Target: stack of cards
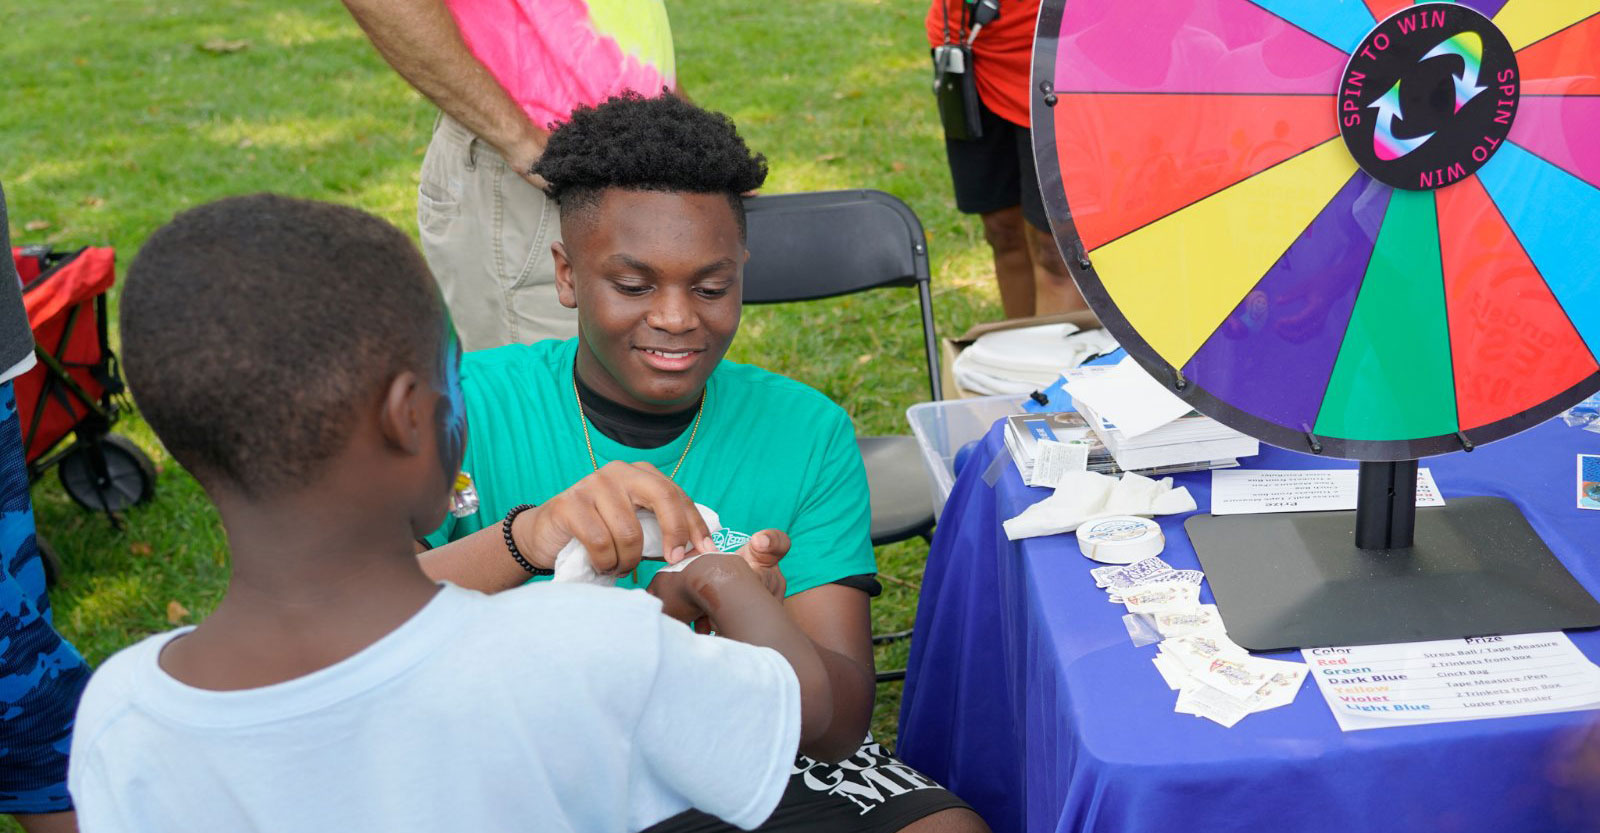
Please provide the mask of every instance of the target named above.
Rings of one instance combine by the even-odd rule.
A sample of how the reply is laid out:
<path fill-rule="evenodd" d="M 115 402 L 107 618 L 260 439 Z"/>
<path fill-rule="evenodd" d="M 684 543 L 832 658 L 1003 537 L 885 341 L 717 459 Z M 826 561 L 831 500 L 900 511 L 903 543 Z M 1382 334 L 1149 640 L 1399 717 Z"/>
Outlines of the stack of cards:
<path fill-rule="evenodd" d="M 1132 588 L 1169 583 L 1184 583 L 1193 585 L 1197 591 L 1205 575 L 1200 570 L 1176 570 L 1158 557 L 1152 557 L 1131 564 L 1100 567 L 1091 569 L 1090 573 L 1098 586 L 1107 592 L 1109 600 L 1115 603 L 1123 603 L 1126 592 Z"/>
<path fill-rule="evenodd" d="M 1153 661 L 1170 688 L 1180 692 L 1175 711 L 1205 717 L 1230 728 L 1246 715 L 1292 703 L 1308 671 L 1304 664 L 1254 657 L 1228 639 L 1216 606 L 1198 603 L 1204 575 L 1200 570 L 1176 570 L 1159 558 L 1151 558 L 1128 565 L 1100 567 L 1090 571 L 1097 585 L 1107 592 L 1109 601 L 1124 605 L 1129 612 L 1123 619 L 1136 646 L 1159 643 L 1159 654 Z"/>
<path fill-rule="evenodd" d="M 1164 640 L 1154 663 L 1170 688 L 1180 692 L 1175 711 L 1204 717 L 1230 728 L 1246 715 L 1293 703 L 1308 670 L 1305 664 L 1254 657 L 1219 633 L 1198 633 Z"/>

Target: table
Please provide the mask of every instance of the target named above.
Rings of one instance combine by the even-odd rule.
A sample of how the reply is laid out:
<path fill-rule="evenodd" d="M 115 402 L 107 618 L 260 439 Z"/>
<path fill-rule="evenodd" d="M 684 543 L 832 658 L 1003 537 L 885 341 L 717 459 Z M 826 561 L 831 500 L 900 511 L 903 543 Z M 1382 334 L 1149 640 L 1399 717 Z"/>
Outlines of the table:
<path fill-rule="evenodd" d="M 1172 710 L 1176 698 L 1151 664 L 1155 646 L 1133 647 L 1121 621 L 1122 607 L 1107 602 L 1070 534 L 1007 542 L 999 524 L 1047 493 L 1024 485 L 1008 458 L 992 488 L 982 476 L 1004 448 L 998 423 L 984 438 L 961 474 L 942 515 L 924 577 L 900 718 L 899 756 L 973 804 L 997 832 L 1031 831 L 1362 833 L 1368 831 L 1487 831 L 1510 833 L 1600 830 L 1600 764 L 1582 777 L 1574 773 L 1577 749 L 1600 761 L 1600 712 L 1590 711 L 1343 733 L 1309 677 L 1292 706 L 1248 716 L 1232 730 Z M 1515 437 L 1462 454 L 1427 459 L 1444 496 L 1497 495 L 1516 501 L 1544 540 L 1589 591 L 1600 592 L 1600 513 L 1575 509 L 1575 454 L 1600 452 L 1600 436 L 1552 421 Z M 1199 567 L 1178 515 L 1159 518 L 1168 542 L 1162 557 L 1178 569 Z M 1251 467 L 1282 469 L 1354 465 L 1264 446 Z M 1209 472 L 1177 476 L 1204 511 L 1210 504 Z M 1600 660 L 1600 632 L 1570 634 L 1589 659 Z M 1300 660 L 1296 650 L 1270 656 Z"/>

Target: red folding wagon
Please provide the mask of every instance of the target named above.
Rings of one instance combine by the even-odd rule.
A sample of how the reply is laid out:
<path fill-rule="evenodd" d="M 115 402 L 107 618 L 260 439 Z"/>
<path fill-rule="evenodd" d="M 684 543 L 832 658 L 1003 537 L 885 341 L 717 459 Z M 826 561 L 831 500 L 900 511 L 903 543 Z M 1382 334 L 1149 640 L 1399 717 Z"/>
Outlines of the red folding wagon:
<path fill-rule="evenodd" d="M 23 284 L 23 299 L 36 344 L 37 365 L 13 381 L 30 480 L 36 480 L 53 465 L 68 496 L 86 509 L 104 512 L 116 522 L 114 513 L 150 499 L 154 495 L 156 472 L 149 457 L 131 441 L 110 431 L 128 403 L 108 337 L 106 294 L 116 280 L 113 248 L 89 247 L 60 253 L 47 246 L 14 247 L 13 257 Z"/>

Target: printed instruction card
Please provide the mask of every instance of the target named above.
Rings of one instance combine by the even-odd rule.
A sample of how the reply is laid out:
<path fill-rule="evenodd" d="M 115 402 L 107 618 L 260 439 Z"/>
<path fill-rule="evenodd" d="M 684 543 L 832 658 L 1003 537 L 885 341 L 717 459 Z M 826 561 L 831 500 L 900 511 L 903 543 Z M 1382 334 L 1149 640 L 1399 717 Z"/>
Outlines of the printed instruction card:
<path fill-rule="evenodd" d="M 1600 708 L 1600 669 L 1578 650 L 1565 633 L 1551 633 L 1484 637 L 1404 644 L 1304 649 L 1303 655 L 1318 686 L 1343 731 Z"/>
<path fill-rule="evenodd" d="M 1249 514 L 1312 511 L 1353 510 L 1357 507 L 1358 469 L 1290 470 L 1229 469 L 1212 471 L 1211 514 L 1216 515 Z M 1444 502 L 1429 469 L 1419 468 L 1417 483 L 1417 506 L 1443 506 Z"/>

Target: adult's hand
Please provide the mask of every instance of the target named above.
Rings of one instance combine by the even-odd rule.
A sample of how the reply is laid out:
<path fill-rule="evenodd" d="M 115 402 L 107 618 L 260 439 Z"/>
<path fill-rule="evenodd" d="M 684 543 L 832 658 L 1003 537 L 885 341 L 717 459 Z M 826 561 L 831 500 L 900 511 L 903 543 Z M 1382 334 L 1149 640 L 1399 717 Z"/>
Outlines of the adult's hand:
<path fill-rule="evenodd" d="M 707 527 L 693 503 L 676 484 L 649 464 L 625 464 L 613 461 L 543 504 L 515 515 L 511 530 L 520 554 L 537 568 L 552 569 L 558 552 L 575 538 L 584 544 L 597 572 L 619 574 L 629 571 L 639 562 L 644 541 L 636 510 L 647 509 L 654 513 L 662 529 L 668 561 L 675 563 L 693 552 L 708 552 L 714 549 Z M 493 523 L 474 533 L 435 548 L 419 551 L 420 564 L 429 577 L 490 594 L 521 585 L 529 577 L 507 551 L 500 523 Z"/>
<path fill-rule="evenodd" d="M 547 188 L 548 182 L 542 177 L 531 172 L 532 164 L 539 158 L 539 154 L 534 155 L 526 161 L 511 161 L 513 157 L 502 150 L 503 157 L 508 159 L 508 164 L 513 166 L 517 172 L 526 182 L 542 191 Z"/>
<path fill-rule="evenodd" d="M 778 564 L 790 548 L 791 542 L 786 533 L 777 529 L 765 529 L 756 533 L 736 553 L 755 571 L 778 600 L 786 597 L 786 580 Z"/>
<path fill-rule="evenodd" d="M 487 69 L 470 51 L 443 0 L 342 0 L 382 56 L 396 72 L 443 111 L 493 147 L 516 172 L 535 187 L 544 188 L 546 182 L 529 171 L 543 151 L 548 133 L 533 123 Z"/>
<path fill-rule="evenodd" d="M 691 553 L 715 550 L 709 531 L 694 504 L 678 485 L 648 463 L 611 462 L 536 508 L 519 514 L 511 530 L 521 552 L 538 567 L 551 568 L 559 551 L 575 538 L 584 546 L 597 573 L 619 575 L 630 572 L 642 558 L 643 533 L 636 512 L 642 508 L 653 512 L 661 528 L 664 554 L 669 564 L 678 562 Z"/>

